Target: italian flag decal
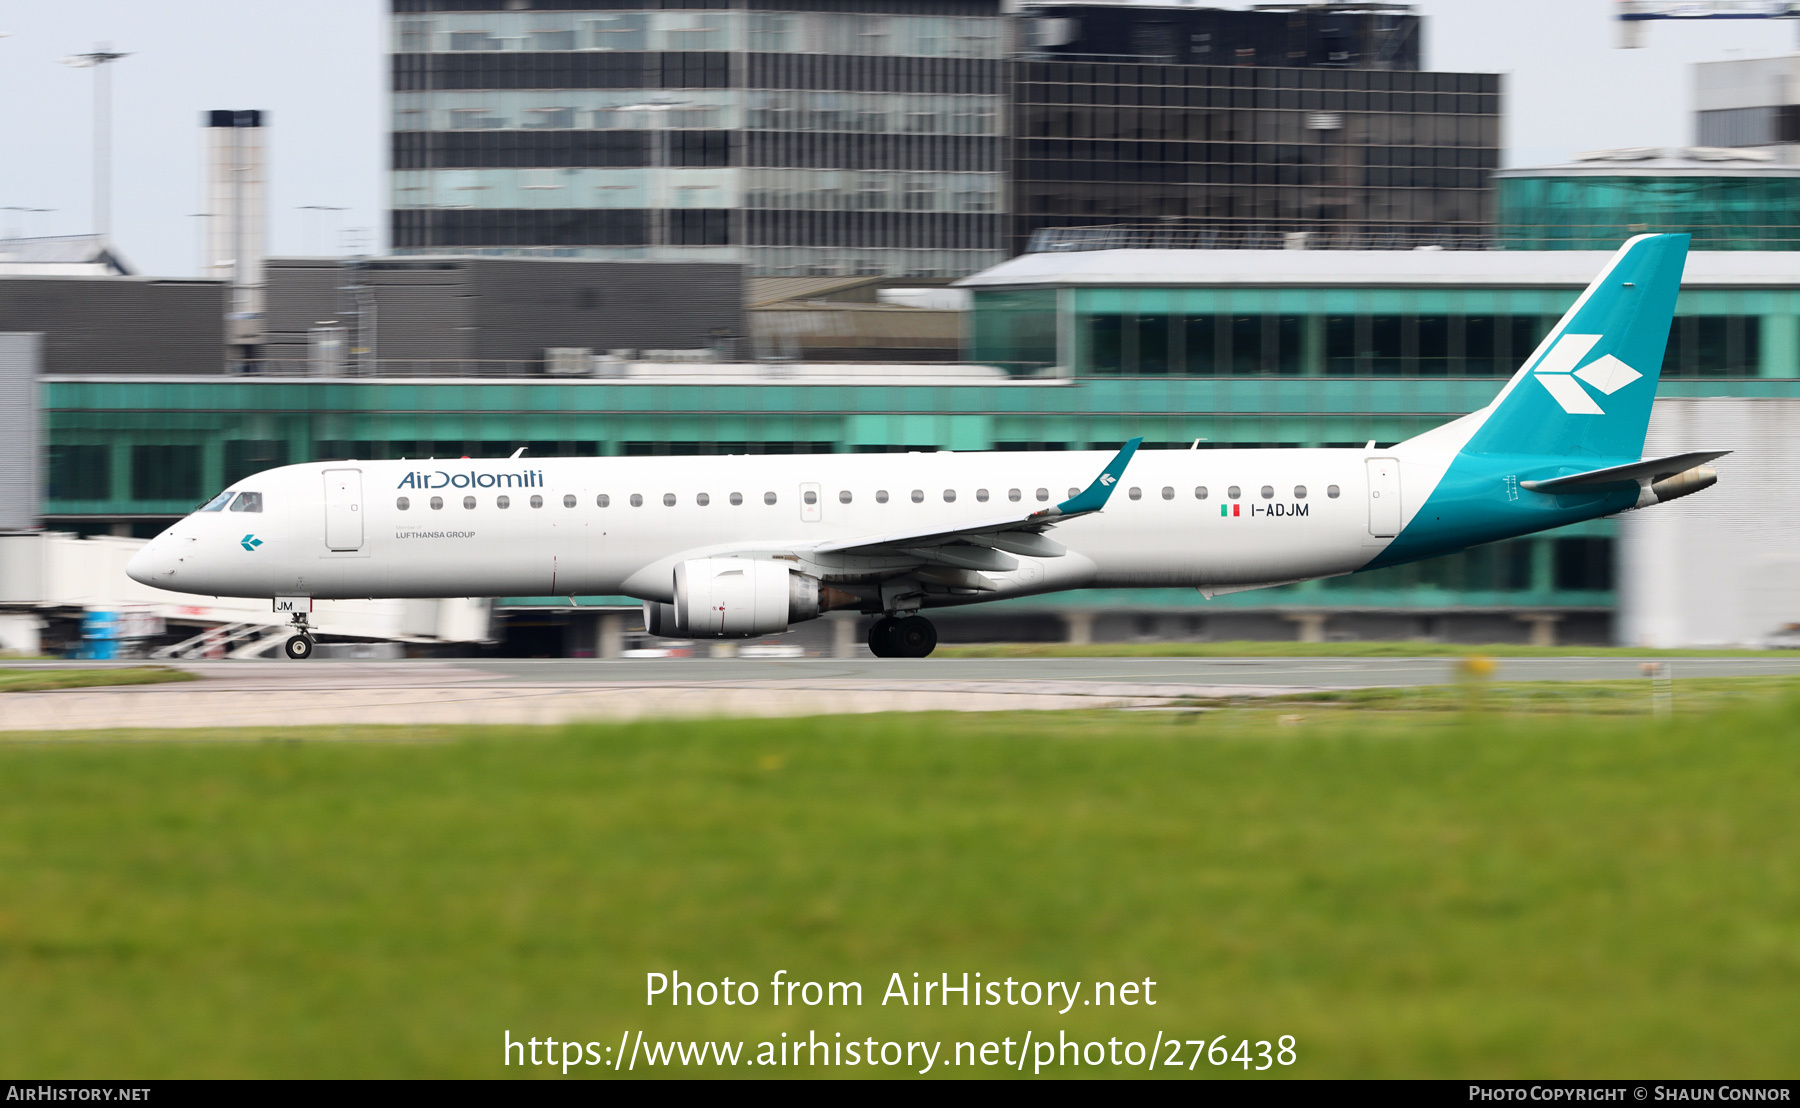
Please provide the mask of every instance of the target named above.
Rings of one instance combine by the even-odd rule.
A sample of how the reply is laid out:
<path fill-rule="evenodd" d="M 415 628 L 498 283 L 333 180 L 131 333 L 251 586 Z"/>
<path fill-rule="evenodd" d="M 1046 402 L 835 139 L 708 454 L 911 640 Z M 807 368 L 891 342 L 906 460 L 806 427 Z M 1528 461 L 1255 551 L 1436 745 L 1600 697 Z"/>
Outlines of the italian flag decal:
<path fill-rule="evenodd" d="M 1240 515 L 1239 505 L 1235 504 L 1220 504 L 1221 509 L 1220 513 L 1221 517 L 1236 517 Z"/>

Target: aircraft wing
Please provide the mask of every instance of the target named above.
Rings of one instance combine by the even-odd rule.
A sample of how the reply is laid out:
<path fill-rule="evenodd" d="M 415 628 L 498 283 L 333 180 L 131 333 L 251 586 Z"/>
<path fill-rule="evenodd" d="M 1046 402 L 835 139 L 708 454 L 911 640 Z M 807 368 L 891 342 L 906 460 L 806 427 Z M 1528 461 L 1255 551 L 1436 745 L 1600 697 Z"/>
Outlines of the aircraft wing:
<path fill-rule="evenodd" d="M 1728 450 L 1691 452 L 1636 462 L 1543 480 L 1519 482 L 1521 487 L 1538 492 L 1552 492 L 1585 486 L 1631 484 L 1644 480 L 1659 481 L 1732 452 Z"/>
<path fill-rule="evenodd" d="M 882 556 L 906 555 L 965 569 L 1008 570 L 1017 566 L 1007 553 L 1039 557 L 1059 557 L 1067 550 L 1041 533 L 1058 523 L 1102 511 L 1142 439 L 1130 439 L 1085 490 L 1055 505 L 1032 512 L 991 518 L 947 528 L 922 529 L 831 541 L 811 548 L 813 553 Z"/>

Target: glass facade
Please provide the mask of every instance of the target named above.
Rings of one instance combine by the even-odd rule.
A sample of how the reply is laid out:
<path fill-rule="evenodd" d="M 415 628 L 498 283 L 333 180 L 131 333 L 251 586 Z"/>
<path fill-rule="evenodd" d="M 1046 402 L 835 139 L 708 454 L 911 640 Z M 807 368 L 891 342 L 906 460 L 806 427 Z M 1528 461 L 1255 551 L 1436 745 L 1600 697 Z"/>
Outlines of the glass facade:
<path fill-rule="evenodd" d="M 1714 176 L 1685 171 L 1665 174 L 1536 174 L 1518 170 L 1497 178 L 1500 209 L 1497 245 L 1507 249 L 1614 249 L 1623 238 L 1645 232 L 1687 232 L 1694 235 L 1694 250 L 1800 250 L 1800 170 L 1777 169 L 1761 174 L 1743 172 Z"/>
<path fill-rule="evenodd" d="M 1138 288 L 990 289 L 974 289 L 971 357 L 993 363 L 1056 364 L 1075 376 L 1278 376 L 1482 378 L 1508 377 L 1580 294 L 1576 289 L 1472 289 Z M 1664 378 L 1800 377 L 1800 290 L 1687 289 L 1681 293 L 1662 370 Z"/>
<path fill-rule="evenodd" d="M 936 277 L 974 273 L 1005 256 L 1005 21 L 995 0 L 886 0 L 879 4 L 808 4 L 809 11 L 728 11 L 721 5 L 643 3 L 639 11 L 447 11 L 462 4 L 394 0 L 392 109 L 391 242 L 397 253 L 480 251 L 630 259 L 651 257 L 746 261 L 754 272 L 773 275 L 884 274 Z"/>
<path fill-rule="evenodd" d="M 779 53 L 932 58 L 1001 58 L 1004 50 L 1003 30 L 989 5 L 954 5 L 966 14 L 913 14 L 896 9 L 861 12 L 723 10 L 723 5 L 682 5 L 711 10 L 579 11 L 447 11 L 407 10 L 454 6 L 449 4 L 414 4 L 398 0 L 393 31 L 398 52 L 546 52 L 747 51 Z M 951 5 L 916 4 L 913 11 Z"/>
<path fill-rule="evenodd" d="M 1485 235 L 1492 213 L 1488 175 L 1499 163 L 1501 94 L 1498 75 L 1392 71 L 1151 65 L 1041 60 L 1017 64 L 1014 96 L 1013 247 L 1021 252 L 1035 229 L 1173 217 L 1300 230 L 1323 225 L 1377 232 L 1386 227 L 1433 227 L 1450 234 Z"/>
<path fill-rule="evenodd" d="M 1035 230 L 1119 219 L 1189 217 L 1292 230 L 1476 232 L 1491 220 L 1487 175 L 1498 163 L 1499 77 L 1418 72 L 1417 18 L 1185 11 L 1179 19 L 1235 28 L 1229 35 L 1193 34 L 1193 50 L 1168 52 L 1156 45 L 1174 26 L 1163 9 L 1107 9 L 1072 21 L 1004 14 L 997 0 L 813 0 L 794 11 L 735 10 L 720 0 L 640 0 L 627 10 L 469 11 L 454 0 L 393 0 L 391 246 L 399 253 L 483 251 L 611 258 L 677 257 L 744 260 L 755 274 L 965 276 L 1020 251 Z M 1027 46 L 1041 23 L 1077 22 L 1133 56 L 1106 61 Z"/>

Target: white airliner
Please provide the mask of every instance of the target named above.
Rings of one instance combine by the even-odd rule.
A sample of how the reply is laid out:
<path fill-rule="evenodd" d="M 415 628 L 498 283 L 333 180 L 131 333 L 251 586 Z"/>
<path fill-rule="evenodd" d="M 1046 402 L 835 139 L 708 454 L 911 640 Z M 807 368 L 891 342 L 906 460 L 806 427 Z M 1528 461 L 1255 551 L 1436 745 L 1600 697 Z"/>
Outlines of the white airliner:
<path fill-rule="evenodd" d="M 296 624 L 286 654 L 304 659 L 314 647 L 307 616 L 313 599 L 533 595 L 628 595 L 642 600 L 652 635 L 736 639 L 777 633 L 836 608 L 879 614 L 868 639 L 876 656 L 925 657 L 937 639 L 922 610 L 1079 588 L 1192 587 L 1211 595 L 1389 566 L 1662 502 L 1712 485 L 1714 450 L 1643 460 L 1641 451 L 1687 249 L 1687 235 L 1646 235 L 1630 239 L 1489 406 L 1387 449 L 1139 450 L 1134 439 L 1116 453 L 948 453 L 641 458 L 349 461 L 288 465 L 244 479 L 159 535 L 130 562 L 131 578 L 159 588 L 199 594 L 271 598 Z"/>

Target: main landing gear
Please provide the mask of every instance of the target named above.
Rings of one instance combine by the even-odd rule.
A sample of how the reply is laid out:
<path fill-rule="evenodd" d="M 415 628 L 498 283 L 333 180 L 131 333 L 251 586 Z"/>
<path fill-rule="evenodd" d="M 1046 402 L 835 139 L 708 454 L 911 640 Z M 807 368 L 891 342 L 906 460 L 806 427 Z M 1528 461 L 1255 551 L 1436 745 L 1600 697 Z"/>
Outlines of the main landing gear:
<path fill-rule="evenodd" d="M 284 645 L 284 653 L 290 660 L 306 660 L 313 656 L 316 644 L 306 613 L 295 613 L 292 621 L 296 633 L 287 639 Z"/>
<path fill-rule="evenodd" d="M 921 658 L 929 656 L 937 644 L 937 632 L 931 622 L 917 614 L 898 618 L 884 617 L 877 619 L 869 631 L 868 644 L 871 651 L 876 657 L 898 657 Z"/>

